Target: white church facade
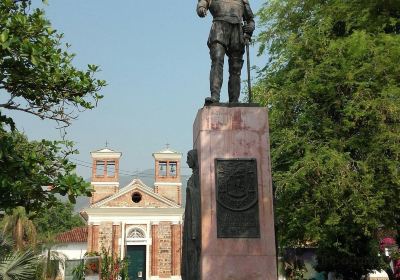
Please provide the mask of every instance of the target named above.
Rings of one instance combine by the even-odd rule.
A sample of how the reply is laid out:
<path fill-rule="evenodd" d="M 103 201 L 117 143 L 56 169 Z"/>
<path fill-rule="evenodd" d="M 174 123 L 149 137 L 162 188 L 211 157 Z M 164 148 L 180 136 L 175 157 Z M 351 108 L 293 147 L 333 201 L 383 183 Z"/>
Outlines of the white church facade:
<path fill-rule="evenodd" d="M 182 155 L 168 148 L 153 154 L 155 162 L 155 181 L 153 187 L 146 186 L 140 179 L 133 179 L 127 186 L 119 187 L 119 161 L 122 153 L 105 148 L 91 153 L 92 161 L 92 177 L 91 184 L 94 190 L 90 202 L 90 206 L 84 209 L 81 214 L 87 222 L 87 252 L 99 252 L 104 248 L 110 252 L 116 257 L 128 259 L 129 276 L 133 279 L 147 280 L 160 279 L 181 279 L 180 274 L 182 223 L 183 212 L 181 191 L 182 187 L 180 169 Z"/>

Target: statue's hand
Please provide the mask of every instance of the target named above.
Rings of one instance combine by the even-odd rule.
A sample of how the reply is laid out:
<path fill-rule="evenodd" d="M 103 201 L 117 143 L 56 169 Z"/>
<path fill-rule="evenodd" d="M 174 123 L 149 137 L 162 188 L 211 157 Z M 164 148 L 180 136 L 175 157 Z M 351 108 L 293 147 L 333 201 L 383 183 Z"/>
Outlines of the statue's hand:
<path fill-rule="evenodd" d="M 255 26 L 253 22 L 248 22 L 250 23 L 246 23 L 243 27 L 243 30 L 245 34 L 247 34 L 251 37 L 254 30 L 255 30 Z"/>
<path fill-rule="evenodd" d="M 201 17 L 205 17 L 207 14 L 207 9 L 204 7 L 198 7 L 197 12 L 198 16 Z"/>
<path fill-rule="evenodd" d="M 244 36 L 245 44 L 249 44 L 251 41 L 251 35 L 247 33 L 244 33 Z"/>

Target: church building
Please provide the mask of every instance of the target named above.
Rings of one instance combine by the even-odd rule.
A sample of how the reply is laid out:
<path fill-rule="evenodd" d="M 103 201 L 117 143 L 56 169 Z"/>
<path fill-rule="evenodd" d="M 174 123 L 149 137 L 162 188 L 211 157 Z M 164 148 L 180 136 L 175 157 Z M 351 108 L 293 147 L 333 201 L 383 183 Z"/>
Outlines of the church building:
<path fill-rule="evenodd" d="M 100 252 L 104 247 L 115 256 L 128 259 L 129 275 L 131 279 L 149 280 L 162 279 L 181 279 L 180 275 L 182 223 L 183 209 L 182 204 L 181 162 L 182 154 L 167 148 L 153 154 L 155 165 L 155 181 L 152 187 L 146 185 L 139 179 L 134 179 L 124 187 L 119 185 L 119 174 L 121 153 L 107 148 L 91 152 L 92 162 L 92 178 L 91 182 L 94 192 L 91 198 L 89 207 L 80 212 L 87 222 L 87 252 Z"/>

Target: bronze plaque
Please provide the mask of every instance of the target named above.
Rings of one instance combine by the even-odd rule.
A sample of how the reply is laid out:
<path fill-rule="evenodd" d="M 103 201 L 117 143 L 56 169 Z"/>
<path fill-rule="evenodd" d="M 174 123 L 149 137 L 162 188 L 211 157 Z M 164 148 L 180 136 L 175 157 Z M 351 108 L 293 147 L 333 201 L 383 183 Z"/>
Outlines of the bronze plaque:
<path fill-rule="evenodd" d="M 259 216 L 258 195 L 257 163 L 255 159 L 215 159 L 216 175 L 217 224 L 217 238 L 260 238 Z"/>

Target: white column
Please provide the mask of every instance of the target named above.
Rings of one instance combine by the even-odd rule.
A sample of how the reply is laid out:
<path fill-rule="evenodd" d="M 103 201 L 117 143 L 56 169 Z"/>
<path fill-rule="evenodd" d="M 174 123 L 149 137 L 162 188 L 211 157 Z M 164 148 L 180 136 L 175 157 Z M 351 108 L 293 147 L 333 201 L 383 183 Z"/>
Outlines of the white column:
<path fill-rule="evenodd" d="M 120 243 L 121 247 L 121 258 L 122 260 L 125 256 L 125 222 L 121 222 L 121 245 Z"/>
<path fill-rule="evenodd" d="M 151 222 L 149 221 L 147 221 L 146 226 L 146 279 L 150 279 L 150 271 L 151 269 L 150 264 L 151 254 L 150 250 L 151 240 Z"/>

